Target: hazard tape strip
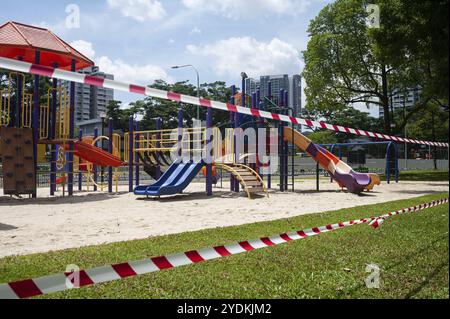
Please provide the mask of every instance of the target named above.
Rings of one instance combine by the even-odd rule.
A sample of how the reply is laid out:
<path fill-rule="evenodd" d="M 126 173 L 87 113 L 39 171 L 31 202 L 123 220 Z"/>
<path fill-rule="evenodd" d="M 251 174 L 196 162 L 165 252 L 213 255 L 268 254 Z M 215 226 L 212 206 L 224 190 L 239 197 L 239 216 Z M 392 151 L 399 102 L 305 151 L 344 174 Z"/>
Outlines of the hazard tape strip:
<path fill-rule="evenodd" d="M 12 299 L 25 298 L 58 292 L 70 289 L 93 285 L 172 268 L 220 258 L 253 250 L 281 244 L 317 235 L 339 229 L 360 224 L 367 223 L 374 228 L 379 227 L 389 217 L 417 211 L 448 203 L 448 198 L 445 198 L 391 212 L 381 216 L 343 222 L 297 231 L 289 232 L 274 236 L 239 242 L 235 244 L 218 246 L 214 247 L 157 257 L 99 267 L 90 269 L 12 282 L 0 285 L 0 299 Z"/>
<path fill-rule="evenodd" d="M 74 72 L 67 71 L 44 66 L 6 58 L 0 58 L 0 68 L 3 68 L 19 72 L 55 78 L 63 80 L 101 87 L 138 94 L 190 104 L 257 117 L 313 127 L 339 132 L 385 140 L 407 143 L 444 147 L 448 147 L 449 143 L 426 141 L 394 136 L 330 124 L 318 121 L 313 121 L 301 118 L 269 112 L 257 109 L 249 108 L 231 104 L 175 93 L 132 84 L 124 83 L 117 81 Z"/>

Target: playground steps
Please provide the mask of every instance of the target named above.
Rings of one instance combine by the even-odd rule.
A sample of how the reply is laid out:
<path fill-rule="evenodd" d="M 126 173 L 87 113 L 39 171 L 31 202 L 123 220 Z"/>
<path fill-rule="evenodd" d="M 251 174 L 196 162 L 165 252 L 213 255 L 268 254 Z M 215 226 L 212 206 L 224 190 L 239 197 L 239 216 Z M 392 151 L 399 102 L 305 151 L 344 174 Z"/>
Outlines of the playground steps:
<path fill-rule="evenodd" d="M 253 194 L 264 193 L 268 196 L 267 190 L 264 183 L 262 179 L 257 172 L 248 166 L 241 164 L 232 163 L 222 164 L 216 164 L 217 166 L 231 173 L 239 182 L 242 186 L 244 191 L 246 192 L 248 197 L 251 199 Z"/>
<path fill-rule="evenodd" d="M 251 187 L 253 188 L 248 188 L 248 192 L 253 193 L 261 193 L 265 191 L 266 190 L 262 187 Z"/>

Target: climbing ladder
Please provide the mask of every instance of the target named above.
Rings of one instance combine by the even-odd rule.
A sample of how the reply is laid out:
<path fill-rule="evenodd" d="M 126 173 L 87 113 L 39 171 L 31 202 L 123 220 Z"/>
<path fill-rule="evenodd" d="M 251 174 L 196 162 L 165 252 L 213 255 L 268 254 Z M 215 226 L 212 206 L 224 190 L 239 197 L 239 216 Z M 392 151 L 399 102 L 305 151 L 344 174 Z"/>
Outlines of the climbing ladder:
<path fill-rule="evenodd" d="M 253 194 L 264 193 L 269 196 L 265 185 L 262 179 L 258 173 L 247 165 L 235 163 L 214 163 L 215 166 L 231 173 L 239 182 L 242 186 L 248 197 L 251 199 Z"/>
<path fill-rule="evenodd" d="M 36 178 L 34 161 L 33 142 L 33 136 L 32 129 L 28 128 L 22 128 L 0 127 L 0 134 L 1 138 L 0 142 L 3 154 L 2 153 L 3 186 L 5 195 L 36 194 Z"/>

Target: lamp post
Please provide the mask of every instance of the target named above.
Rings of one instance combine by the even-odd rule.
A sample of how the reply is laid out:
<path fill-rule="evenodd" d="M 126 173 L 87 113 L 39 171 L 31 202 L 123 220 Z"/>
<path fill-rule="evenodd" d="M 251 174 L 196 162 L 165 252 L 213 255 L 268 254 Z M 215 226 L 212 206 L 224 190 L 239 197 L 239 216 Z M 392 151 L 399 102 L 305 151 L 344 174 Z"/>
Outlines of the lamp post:
<path fill-rule="evenodd" d="M 183 68 L 190 67 L 194 69 L 196 73 L 197 85 L 197 97 L 200 98 L 200 86 L 199 73 L 195 66 L 191 65 L 192 64 L 189 64 L 185 65 L 178 65 L 170 67 L 173 69 L 178 69 Z M 198 120 L 200 117 L 199 112 L 200 114 L 199 107 L 197 104 L 196 114 Z"/>

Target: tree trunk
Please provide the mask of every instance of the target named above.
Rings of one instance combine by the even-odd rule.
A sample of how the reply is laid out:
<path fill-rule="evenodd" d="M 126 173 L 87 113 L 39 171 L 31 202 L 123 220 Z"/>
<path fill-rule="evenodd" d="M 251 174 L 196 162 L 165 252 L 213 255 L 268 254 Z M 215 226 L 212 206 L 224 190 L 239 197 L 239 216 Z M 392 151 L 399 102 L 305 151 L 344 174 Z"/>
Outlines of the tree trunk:
<path fill-rule="evenodd" d="M 388 89 L 387 76 L 386 67 L 384 64 L 381 71 L 382 73 L 382 94 L 381 101 L 384 112 L 384 133 L 389 134 L 391 133 L 391 122 L 390 113 L 389 102 Z"/>

